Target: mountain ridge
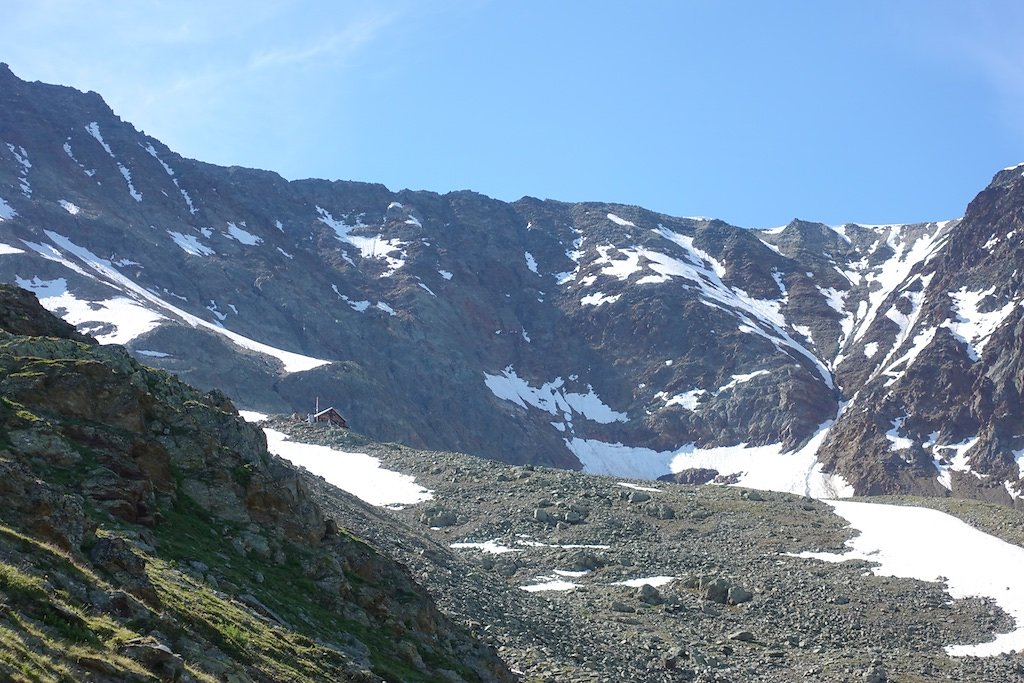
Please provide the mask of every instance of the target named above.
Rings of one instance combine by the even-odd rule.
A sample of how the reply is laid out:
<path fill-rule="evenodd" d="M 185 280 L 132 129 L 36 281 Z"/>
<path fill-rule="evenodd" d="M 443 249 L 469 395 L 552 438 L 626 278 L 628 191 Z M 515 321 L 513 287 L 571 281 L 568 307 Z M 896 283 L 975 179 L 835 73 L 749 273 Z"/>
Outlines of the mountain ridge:
<path fill-rule="evenodd" d="M 508 204 L 466 190 L 442 195 L 347 181 L 286 180 L 274 173 L 188 161 L 116 117 L 98 97 L 21 81 L 7 70 L 0 74 L 0 199 L 4 201 L 0 278 L 35 290 L 47 306 L 105 340 L 125 342 L 141 358 L 207 388 L 219 386 L 249 407 L 267 412 L 307 411 L 314 396 L 323 396 L 373 437 L 509 461 L 655 476 L 705 467 L 742 483 L 756 483 L 746 462 L 766 450 L 824 486 L 861 493 L 951 493 L 1020 505 L 1019 433 L 1020 364 L 1012 330 L 1019 315 L 1020 293 L 1016 210 L 1024 193 L 1017 170 L 1000 171 L 959 220 L 902 226 L 829 226 L 796 220 L 778 230 L 745 230 L 714 219 L 676 218 L 630 206 L 524 198 Z M 812 458 L 780 458 L 803 452 L 822 438 Z M 930 396 L 936 377 L 948 398 Z"/>

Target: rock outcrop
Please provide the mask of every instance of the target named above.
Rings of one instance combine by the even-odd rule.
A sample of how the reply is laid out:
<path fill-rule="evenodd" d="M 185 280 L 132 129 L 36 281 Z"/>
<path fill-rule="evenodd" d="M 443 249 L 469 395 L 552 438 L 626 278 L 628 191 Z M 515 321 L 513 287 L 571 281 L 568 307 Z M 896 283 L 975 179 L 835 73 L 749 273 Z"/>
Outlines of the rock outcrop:
<path fill-rule="evenodd" d="M 512 680 L 511 674 L 489 647 L 479 644 L 443 614 L 404 568 L 325 516 L 299 472 L 268 452 L 263 432 L 243 421 L 223 393 L 198 391 L 162 371 L 143 367 L 118 346 L 98 346 L 70 330 L 15 288 L 0 285 L 0 498 L 0 586 L 5 597 L 1 613 L 15 616 L 1 626 L 0 677 L 13 681 L 30 669 L 34 680 L 215 680 L 489 681 Z"/>

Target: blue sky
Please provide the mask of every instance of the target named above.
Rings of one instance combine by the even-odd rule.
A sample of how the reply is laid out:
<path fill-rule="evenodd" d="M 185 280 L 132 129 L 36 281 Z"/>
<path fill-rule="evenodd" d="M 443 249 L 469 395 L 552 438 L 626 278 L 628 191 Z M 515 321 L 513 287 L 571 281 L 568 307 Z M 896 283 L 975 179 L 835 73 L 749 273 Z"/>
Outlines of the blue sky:
<path fill-rule="evenodd" d="M 597 200 L 639 205 L 669 214 L 713 216 L 746 227 L 771 227 L 797 217 L 831 223 L 909 222 L 957 217 L 997 170 L 1024 160 L 1024 4 L 1016 0 L 796 0 L 542 1 L 535 0 L 213 1 L 70 2 L 65 0 L 1 1 L 0 56 L 20 77 L 99 91 L 119 115 L 186 156 L 218 164 L 269 168 L 290 179 L 312 177 L 380 182 L 393 189 L 474 190 L 507 201 L 526 195 L 570 201 Z"/>

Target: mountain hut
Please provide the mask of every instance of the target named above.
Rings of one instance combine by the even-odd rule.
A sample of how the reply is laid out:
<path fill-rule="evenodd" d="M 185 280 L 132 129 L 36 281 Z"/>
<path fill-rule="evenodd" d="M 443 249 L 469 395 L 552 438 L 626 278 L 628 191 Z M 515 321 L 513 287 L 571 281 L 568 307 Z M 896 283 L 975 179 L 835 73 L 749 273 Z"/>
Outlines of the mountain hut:
<path fill-rule="evenodd" d="M 342 428 L 348 429 L 346 420 L 342 416 L 335 408 L 331 407 L 309 415 L 309 419 L 310 423 L 325 423 Z"/>

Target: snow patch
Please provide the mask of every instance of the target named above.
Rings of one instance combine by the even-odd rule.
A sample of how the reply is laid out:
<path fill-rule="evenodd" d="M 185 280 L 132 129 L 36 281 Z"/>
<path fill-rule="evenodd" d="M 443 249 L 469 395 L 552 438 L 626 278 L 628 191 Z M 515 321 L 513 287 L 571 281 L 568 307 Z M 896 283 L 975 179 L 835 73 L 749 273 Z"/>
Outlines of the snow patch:
<path fill-rule="evenodd" d="M 694 412 L 698 409 L 700 398 L 708 392 L 703 389 L 694 389 L 687 392 L 669 397 L 666 392 L 657 392 L 654 397 L 665 401 L 665 408 L 674 405 L 678 405 L 689 411 Z"/>
<path fill-rule="evenodd" d="M 282 363 L 285 372 L 303 372 L 332 362 L 282 350 L 248 338 L 200 318 L 174 306 L 122 274 L 110 262 L 100 258 L 87 249 L 76 244 L 67 238 L 47 229 L 45 235 L 55 244 L 78 259 L 93 272 L 89 273 L 68 259 L 51 245 L 38 245 L 26 242 L 28 246 L 45 258 L 56 261 L 86 276 L 103 282 L 130 295 L 141 304 L 151 304 L 189 325 L 202 328 L 224 336 L 240 347 L 277 358 Z M 151 315 L 163 315 L 150 310 Z"/>
<path fill-rule="evenodd" d="M 539 274 L 538 270 L 537 263 L 534 257 L 531 253 L 527 251 L 524 255 L 527 267 L 530 271 L 536 274 Z"/>
<path fill-rule="evenodd" d="M 85 130 L 100 144 L 109 156 L 114 157 L 114 155 L 110 147 L 104 140 L 97 122 L 94 121 L 85 126 Z"/>
<path fill-rule="evenodd" d="M 780 298 L 784 304 L 788 300 L 788 291 L 784 281 L 784 274 L 776 270 L 772 270 L 772 275 L 780 291 Z"/>
<path fill-rule="evenodd" d="M 585 239 L 580 230 L 573 228 L 571 229 L 576 236 L 572 244 L 572 249 L 567 249 L 565 253 L 566 257 L 575 264 L 574 270 L 554 274 L 557 284 L 562 285 L 566 284 L 574 280 L 580 269 L 580 260 L 583 258 L 584 252 L 582 248 Z"/>
<path fill-rule="evenodd" d="M 857 314 L 853 340 L 858 340 L 866 333 L 882 304 L 891 293 L 906 280 L 915 265 L 929 256 L 939 245 L 938 237 L 947 223 L 939 223 L 931 233 L 920 236 L 912 242 L 903 234 L 907 226 L 899 225 L 875 226 L 861 226 L 888 230 L 885 242 L 876 242 L 875 249 L 885 243 L 895 254 L 873 271 L 862 275 L 869 288 L 868 301 L 864 315 Z"/>
<path fill-rule="evenodd" d="M 17 212 L 2 198 L 0 198 L 0 222 L 13 219 L 17 216 Z"/>
<path fill-rule="evenodd" d="M 636 225 L 632 222 L 624 219 L 612 213 L 607 213 L 607 219 L 618 225 L 625 227 L 636 227 Z"/>
<path fill-rule="evenodd" d="M 628 416 L 624 413 L 614 411 L 601 400 L 591 385 L 587 385 L 588 393 L 584 394 L 565 390 L 565 380 L 559 377 L 536 388 L 530 386 L 526 380 L 519 377 L 510 364 L 498 375 L 484 374 L 485 384 L 497 398 L 512 402 L 524 408 L 531 406 L 554 415 L 563 415 L 569 421 L 573 413 L 581 415 L 585 418 L 603 424 L 628 421 Z"/>
<path fill-rule="evenodd" d="M 233 222 L 228 222 L 226 236 L 248 246 L 254 246 L 262 243 L 263 239 L 241 228 Z M 246 225 L 243 221 L 242 225 Z"/>
<path fill-rule="evenodd" d="M 210 304 L 204 307 L 211 312 L 215 317 L 218 321 L 222 322 L 227 319 L 227 315 L 219 310 L 218 306 L 215 300 L 210 300 Z"/>
<path fill-rule="evenodd" d="M 195 215 L 198 211 L 193 204 L 190 196 L 185 189 L 182 188 L 172 168 L 160 158 L 156 150 L 151 143 L 144 147 L 145 151 L 151 155 L 163 168 L 167 174 L 171 177 L 173 183 L 178 190 L 186 204 L 191 214 Z"/>
<path fill-rule="evenodd" d="M 368 503 L 379 507 L 416 504 L 433 498 L 432 492 L 416 483 L 413 477 L 381 467 L 380 460 L 362 453 L 340 451 L 329 447 L 292 441 L 287 435 L 274 429 L 264 428 L 269 451 L 324 478 L 327 482 L 352 494 Z"/>
<path fill-rule="evenodd" d="M 791 324 L 792 329 L 809 341 L 813 343 L 813 334 L 812 329 L 808 326 L 795 324 Z"/>
<path fill-rule="evenodd" d="M 120 173 L 125 179 L 129 192 L 133 199 L 138 202 L 142 202 L 142 195 L 134 187 L 130 170 L 119 161 L 116 158 L 110 147 L 105 141 L 102 135 L 97 122 L 93 121 L 85 127 L 86 131 L 101 145 L 111 159 L 113 159 Z"/>
<path fill-rule="evenodd" d="M 907 416 L 896 419 L 892 421 L 892 429 L 888 431 L 885 435 L 890 442 L 890 451 L 897 451 L 912 448 L 915 440 L 899 435 Z"/>
<path fill-rule="evenodd" d="M 555 576 L 542 576 L 535 579 L 538 583 L 521 586 L 520 589 L 527 592 L 560 591 L 571 591 L 581 586 L 579 584 L 573 583 L 554 575 Z"/>
<path fill-rule="evenodd" d="M 648 266 L 661 276 L 682 277 L 691 281 L 699 287 L 702 295 L 701 302 L 713 307 L 728 311 L 737 317 L 741 331 L 764 337 L 780 350 L 785 347 L 807 358 L 817 369 L 823 381 L 830 389 L 834 386 L 831 374 L 818 357 L 797 341 L 786 331 L 786 321 L 780 310 L 780 301 L 755 299 L 741 289 L 728 287 L 721 279 L 726 273 L 726 268 L 711 255 L 693 246 L 693 238 L 678 234 L 660 225 L 654 232 L 686 249 L 688 263 L 663 255 L 641 249 L 642 255 L 654 263 Z"/>
<path fill-rule="evenodd" d="M 969 292 L 965 287 L 956 292 L 949 292 L 957 318 L 956 322 L 948 319 L 940 326 L 950 329 L 954 336 L 966 345 L 968 355 L 973 362 L 978 360 L 991 335 L 1016 308 L 1017 304 L 1009 302 L 991 312 L 981 312 L 979 308 L 982 301 L 993 294 L 995 286 L 985 291 Z"/>
<path fill-rule="evenodd" d="M 931 446 L 934 458 L 933 463 L 937 471 L 936 480 L 948 490 L 952 490 L 952 471 L 972 473 L 967 452 L 979 441 L 977 436 L 956 444 L 938 445 Z"/>
<path fill-rule="evenodd" d="M 32 193 L 32 189 L 28 179 L 28 173 L 32 166 L 31 162 L 29 161 L 28 154 L 24 147 L 15 147 L 12 143 L 7 143 L 7 147 L 16 160 L 22 167 L 19 174 L 19 182 L 20 188 L 24 196 L 31 197 Z"/>
<path fill-rule="evenodd" d="M 649 585 L 655 588 L 665 585 L 673 581 L 677 580 L 677 577 L 671 576 L 654 576 L 652 577 L 638 578 L 614 582 L 611 584 L 637 588 L 639 588 L 645 585 Z"/>
<path fill-rule="evenodd" d="M 58 202 L 64 210 L 69 214 L 73 216 L 80 214 L 80 207 L 79 207 L 73 203 L 63 199 Z"/>
<path fill-rule="evenodd" d="M 762 239 L 758 238 L 761 243 L 766 247 L 777 254 L 781 256 L 783 255 L 780 248 L 770 243 L 765 241 Z"/>
<path fill-rule="evenodd" d="M 850 550 L 843 554 L 806 552 L 798 556 L 833 562 L 860 560 L 875 563 L 871 571 L 874 575 L 910 578 L 926 581 L 945 583 L 947 592 L 955 599 L 978 597 L 991 599 L 1014 619 L 1014 629 L 1007 633 L 996 634 L 994 639 L 985 643 L 948 645 L 945 649 L 948 655 L 983 657 L 1024 650 L 1024 585 L 1020 580 L 1020 567 L 1024 565 L 1024 549 L 984 533 L 947 514 L 926 508 L 846 501 L 829 501 L 829 505 L 855 529 L 861 533 L 846 542 Z"/>
<path fill-rule="evenodd" d="M 609 295 L 599 292 L 582 297 L 580 301 L 581 305 L 599 306 L 608 303 L 613 303 L 619 299 L 621 295 Z"/>
<path fill-rule="evenodd" d="M 820 498 L 851 497 L 854 493 L 853 488 L 839 475 L 825 473 L 816 457 L 816 452 L 831 425 L 831 421 L 820 426 L 817 432 L 805 446 L 797 451 L 784 452 L 782 444 L 759 446 L 738 445 L 700 449 L 691 444 L 674 451 L 656 451 L 647 448 L 626 446 L 622 444 L 575 438 L 565 440 L 567 446 L 582 463 L 584 471 L 590 473 L 653 480 L 663 475 L 693 468 L 709 468 L 717 470 L 723 475 L 738 474 L 737 486 L 793 493 Z"/>
<path fill-rule="evenodd" d="M 746 374 L 735 374 L 731 376 L 731 381 L 714 392 L 714 396 L 723 392 L 731 389 L 742 383 L 748 382 L 759 376 L 769 375 L 770 371 L 762 369 Z"/>
<path fill-rule="evenodd" d="M 200 242 L 197 237 L 168 230 L 167 232 L 178 247 L 187 253 L 192 255 L 203 256 L 216 255 L 216 251 Z"/>
<path fill-rule="evenodd" d="M 352 245 L 357 248 L 364 259 L 374 259 L 386 261 L 387 268 L 379 277 L 389 277 L 405 265 L 406 251 L 401 248 L 407 244 L 395 238 L 387 239 L 381 234 L 371 237 L 351 235 L 350 230 L 368 227 L 360 221 L 353 225 L 349 225 L 343 220 L 339 220 L 333 217 L 330 212 L 317 205 L 316 210 L 319 215 L 318 220 L 333 229 L 338 240 Z M 398 202 L 392 202 L 393 207 Z"/>
<path fill-rule="evenodd" d="M 662 490 L 654 487 L 644 486 L 627 482 L 616 482 L 616 485 L 636 490 L 648 492 L 659 492 Z"/>
<path fill-rule="evenodd" d="M 934 338 L 936 332 L 936 328 L 929 328 L 916 335 L 912 341 L 910 349 L 902 356 L 898 358 L 887 367 L 882 373 L 890 378 L 883 385 L 887 387 L 892 385 L 899 380 L 920 354 L 931 342 Z"/>
<path fill-rule="evenodd" d="M 450 544 L 450 547 L 456 549 L 469 549 L 478 550 L 485 553 L 498 555 L 513 552 L 522 552 L 522 548 L 514 548 L 500 544 L 496 538 L 485 542 L 460 542 Z"/>
<path fill-rule="evenodd" d="M 768 370 L 758 370 L 751 373 L 732 375 L 731 381 L 712 392 L 702 389 L 693 389 L 687 392 L 669 397 L 666 392 L 657 392 L 654 397 L 664 401 L 666 406 L 678 405 L 692 412 L 696 412 L 699 407 L 700 399 L 705 395 L 716 396 L 725 391 L 731 390 L 740 384 L 748 382 L 759 376 L 771 374 Z"/>
<path fill-rule="evenodd" d="M 125 344 L 160 325 L 167 317 L 149 309 L 137 302 L 122 296 L 100 301 L 87 301 L 76 298 L 67 288 L 66 279 L 44 280 L 35 277 L 30 280 L 16 277 L 17 285 L 34 292 L 43 306 L 83 332 L 94 336 L 102 344 Z"/>
<path fill-rule="evenodd" d="M 845 300 L 846 292 L 839 291 L 834 288 L 824 288 L 816 284 L 816 288 L 825 299 L 829 307 L 841 314 L 845 314 Z"/>
<path fill-rule="evenodd" d="M 131 173 L 128 168 L 119 162 L 117 162 L 117 166 L 121 174 L 124 178 L 126 182 L 130 196 L 137 202 L 142 202 L 142 194 L 137 191 L 133 184 Z"/>

